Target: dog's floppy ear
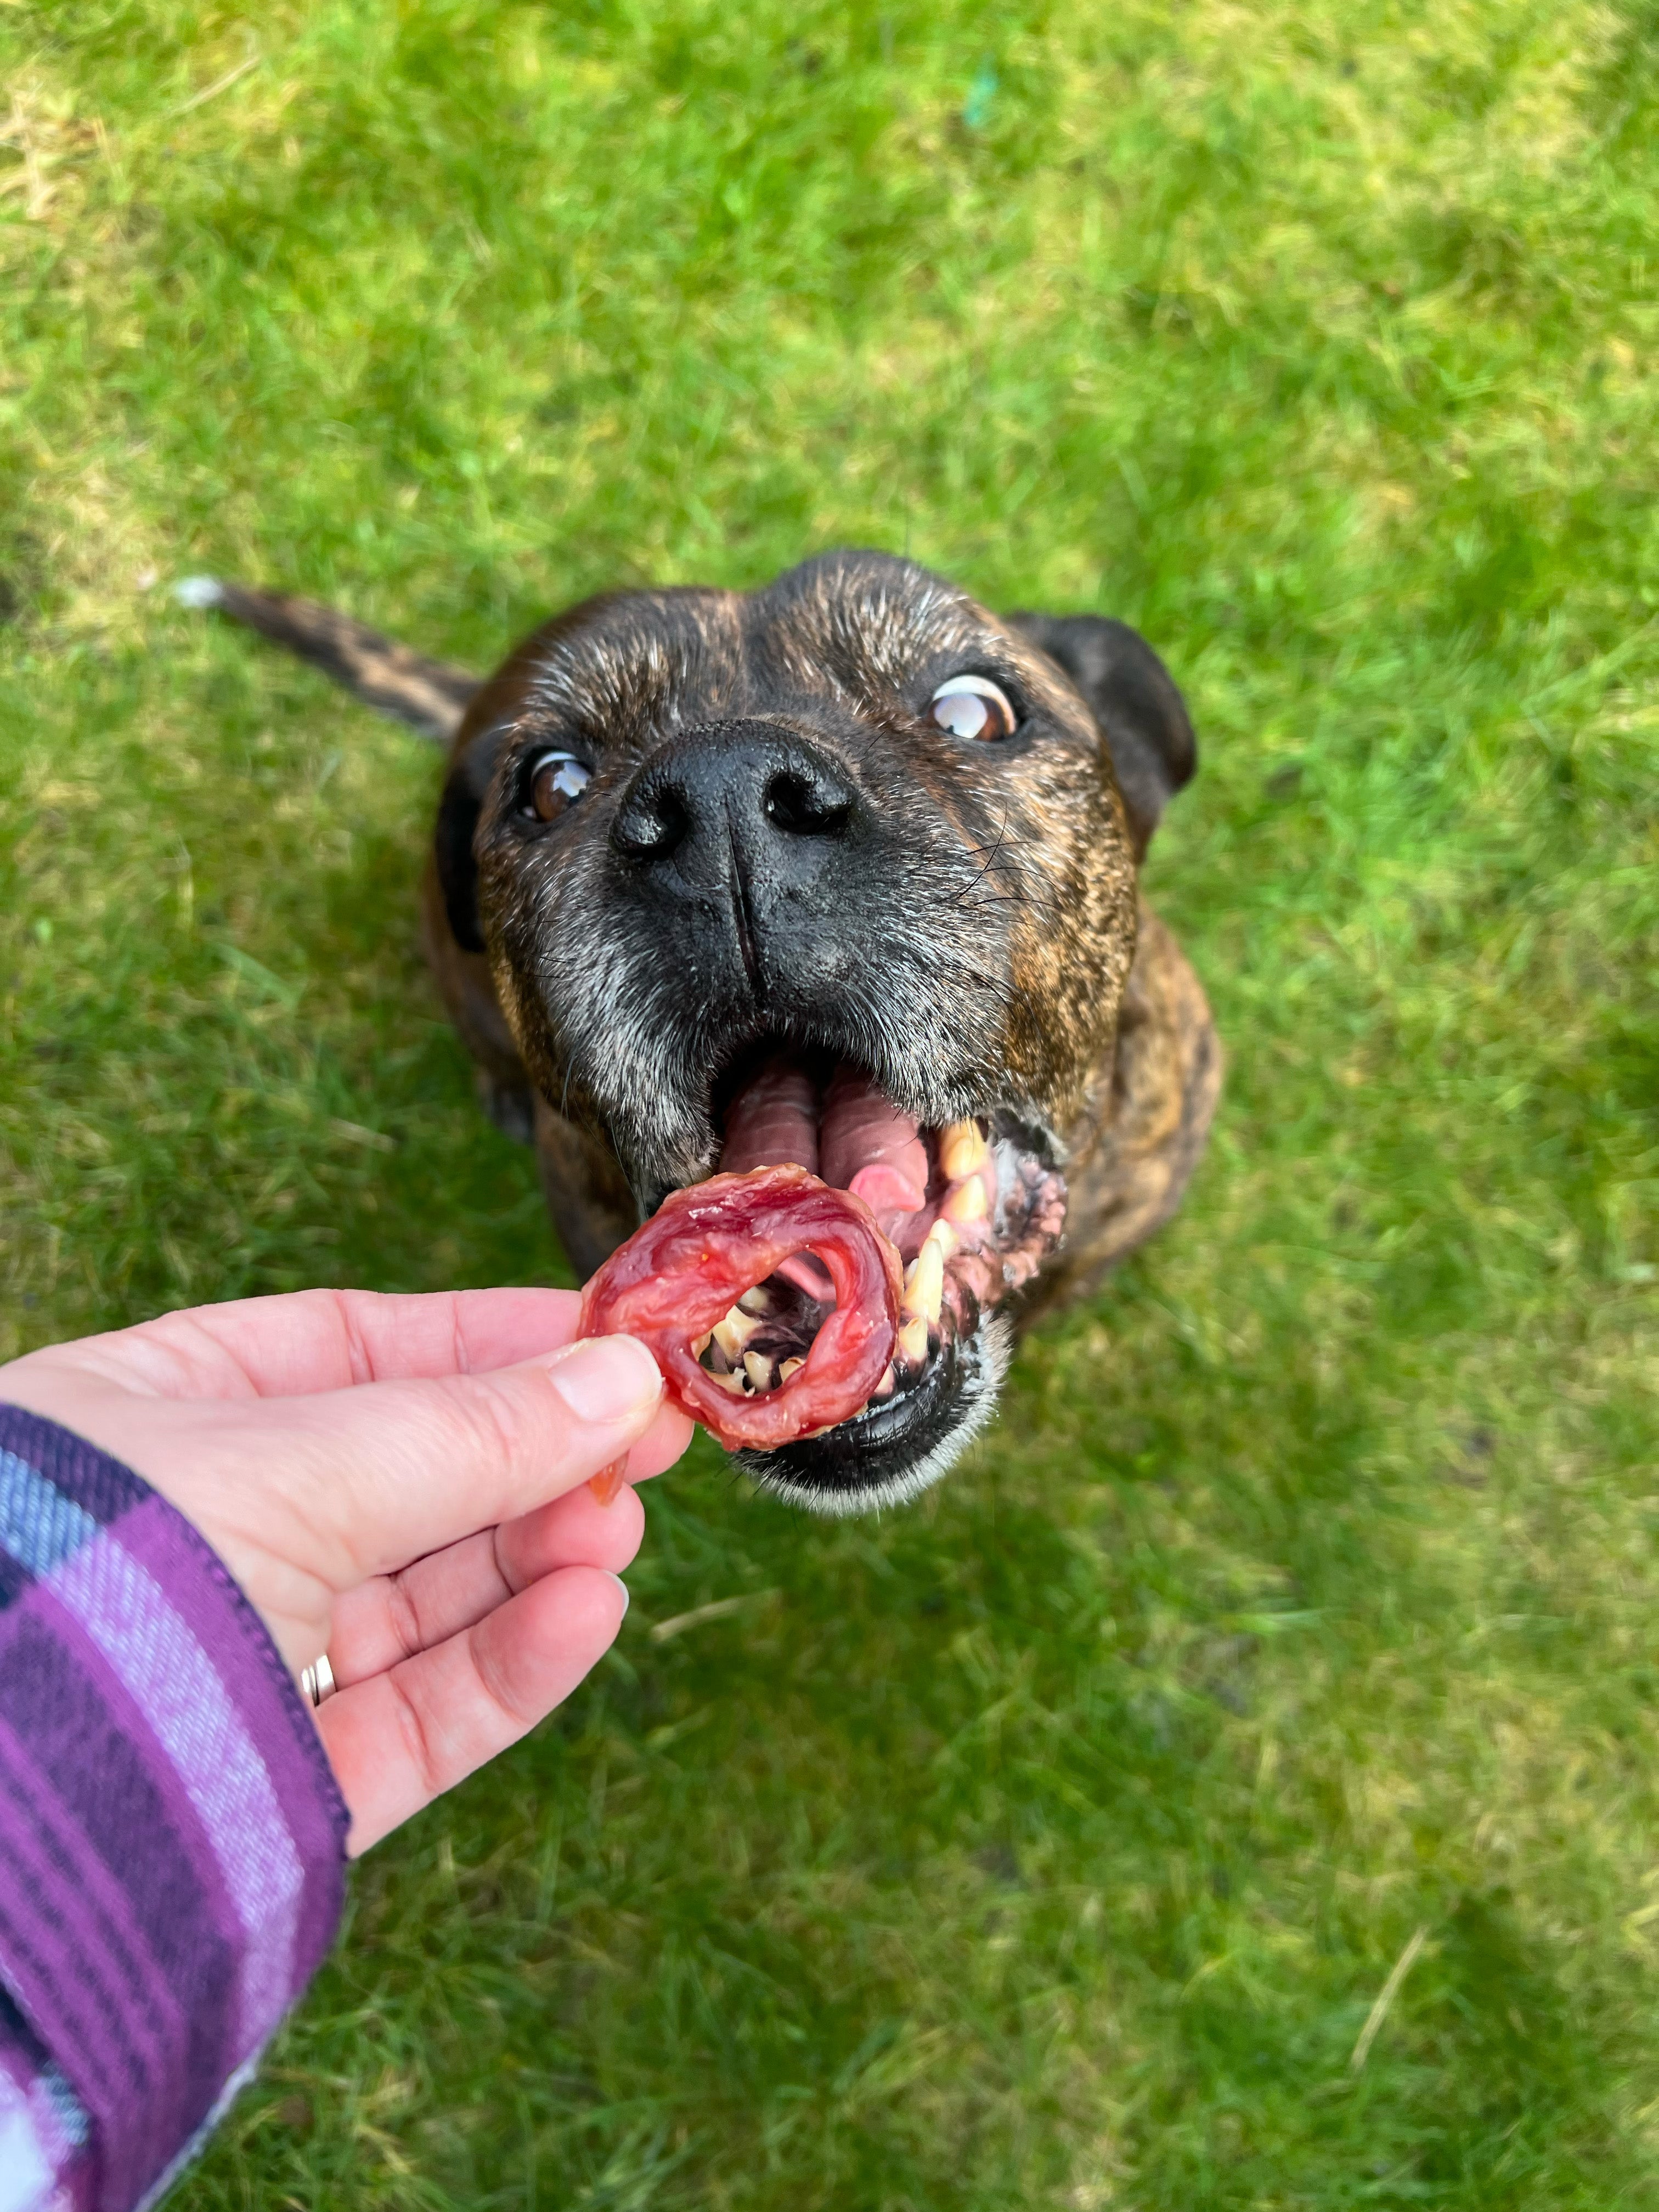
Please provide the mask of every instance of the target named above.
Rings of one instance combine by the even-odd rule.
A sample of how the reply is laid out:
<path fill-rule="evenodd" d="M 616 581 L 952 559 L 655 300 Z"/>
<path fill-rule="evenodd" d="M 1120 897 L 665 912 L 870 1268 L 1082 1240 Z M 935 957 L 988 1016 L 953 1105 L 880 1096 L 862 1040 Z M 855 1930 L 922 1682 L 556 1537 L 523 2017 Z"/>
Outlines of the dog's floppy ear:
<path fill-rule="evenodd" d="M 1134 630 L 1121 622 L 1091 615 L 1054 617 L 1021 611 L 1009 617 L 1010 623 L 1058 665 L 1089 704 L 1108 747 L 1138 854 L 1143 856 L 1167 801 L 1192 778 L 1197 762 L 1195 738 L 1182 695 L 1157 653 Z"/>
<path fill-rule="evenodd" d="M 470 742 L 453 758 L 440 802 L 434 831 L 434 858 L 449 928 L 461 950 L 479 954 L 485 950 L 477 910 L 477 869 L 473 842 L 482 809 L 506 732 L 489 729 Z"/>

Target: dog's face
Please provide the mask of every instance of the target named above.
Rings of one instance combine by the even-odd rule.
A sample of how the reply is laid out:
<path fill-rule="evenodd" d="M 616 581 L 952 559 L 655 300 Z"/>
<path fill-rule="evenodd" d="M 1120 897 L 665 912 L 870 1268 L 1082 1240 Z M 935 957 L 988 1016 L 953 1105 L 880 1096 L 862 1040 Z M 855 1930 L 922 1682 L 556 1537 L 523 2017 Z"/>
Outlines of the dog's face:
<path fill-rule="evenodd" d="M 1135 945 L 1136 864 L 1165 797 L 1192 772 L 1193 741 L 1179 696 L 1151 650 L 1121 626 L 1090 618 L 998 617 L 914 564 L 872 554 L 836 554 L 810 562 L 752 596 L 698 590 L 623 592 L 584 604 L 538 631 L 477 695 L 461 732 L 438 829 L 438 872 L 457 940 L 484 950 L 526 1064 L 547 1101 L 609 1139 L 644 1217 L 672 1189 L 727 1166 L 790 1157 L 867 1194 L 908 1261 L 952 1195 L 952 1149 L 974 1121 L 990 1139 L 989 1211 L 949 1252 L 923 1352 L 915 1335 L 890 1389 L 849 1423 L 750 1462 L 762 1483 L 830 1511 L 904 1498 L 943 1471 L 990 1413 L 1006 1352 L 999 1304 L 1030 1279 L 1061 1231 L 1065 1134 L 1109 1067 L 1118 1007 Z M 775 1352 L 811 1323 L 807 1278 L 774 1312 Z"/>

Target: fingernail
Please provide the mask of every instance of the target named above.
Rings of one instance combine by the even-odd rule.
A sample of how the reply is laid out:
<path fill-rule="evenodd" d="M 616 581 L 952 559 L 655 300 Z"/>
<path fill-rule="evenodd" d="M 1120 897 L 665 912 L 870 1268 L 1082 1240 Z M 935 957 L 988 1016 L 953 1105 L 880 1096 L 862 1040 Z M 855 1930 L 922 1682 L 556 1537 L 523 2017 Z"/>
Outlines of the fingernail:
<path fill-rule="evenodd" d="M 632 1419 L 655 1406 L 661 1394 L 661 1378 L 653 1358 L 642 1345 L 629 1337 L 605 1337 L 579 1341 L 555 1357 L 550 1376 L 556 1390 L 580 1420 L 599 1424 L 615 1424 Z"/>
<path fill-rule="evenodd" d="M 620 1576 L 612 1574 L 611 1578 L 617 1584 L 623 1595 L 623 1615 L 625 1620 L 630 1601 L 630 1594 L 628 1587 Z"/>

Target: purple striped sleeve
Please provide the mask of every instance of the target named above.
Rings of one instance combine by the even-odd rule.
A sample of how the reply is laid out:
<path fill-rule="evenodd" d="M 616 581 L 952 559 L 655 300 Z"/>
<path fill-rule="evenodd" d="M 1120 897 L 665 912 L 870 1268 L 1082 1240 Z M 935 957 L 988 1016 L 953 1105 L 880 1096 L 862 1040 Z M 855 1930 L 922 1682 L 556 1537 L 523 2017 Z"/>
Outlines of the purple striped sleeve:
<path fill-rule="evenodd" d="M 239 2084 L 325 1952 L 341 1913 L 347 1814 L 308 1712 L 262 1624 L 220 1560 L 191 1526 L 128 1469 L 55 1425 L 0 1406 L 0 2212 L 127 2212 L 156 2195 Z"/>

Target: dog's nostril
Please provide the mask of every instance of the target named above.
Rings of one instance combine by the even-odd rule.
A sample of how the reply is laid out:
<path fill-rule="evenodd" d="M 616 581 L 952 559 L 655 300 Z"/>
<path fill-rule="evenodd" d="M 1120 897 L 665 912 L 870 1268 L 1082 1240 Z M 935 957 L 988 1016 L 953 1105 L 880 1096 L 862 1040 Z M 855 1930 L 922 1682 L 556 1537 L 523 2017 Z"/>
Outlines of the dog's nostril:
<path fill-rule="evenodd" d="M 763 806 L 768 820 L 785 833 L 806 836 L 836 836 L 846 829 L 850 813 L 850 802 L 844 792 L 793 770 L 780 770 L 767 781 Z"/>
<path fill-rule="evenodd" d="M 690 811 L 681 794 L 672 787 L 661 787 L 631 796 L 617 815 L 612 833 L 615 843 L 629 857 L 644 860 L 662 859 L 672 854 L 684 838 L 690 825 Z"/>

